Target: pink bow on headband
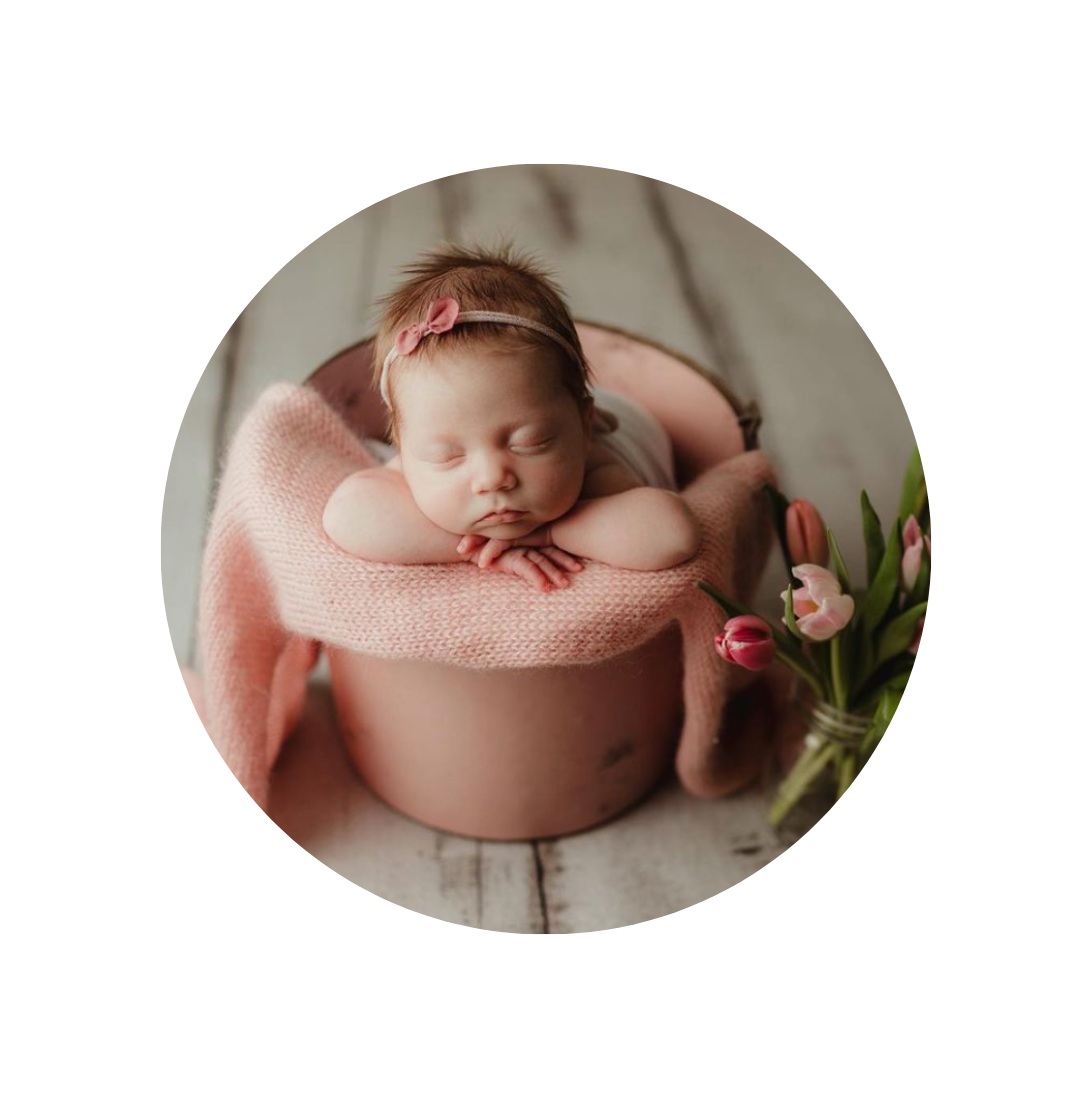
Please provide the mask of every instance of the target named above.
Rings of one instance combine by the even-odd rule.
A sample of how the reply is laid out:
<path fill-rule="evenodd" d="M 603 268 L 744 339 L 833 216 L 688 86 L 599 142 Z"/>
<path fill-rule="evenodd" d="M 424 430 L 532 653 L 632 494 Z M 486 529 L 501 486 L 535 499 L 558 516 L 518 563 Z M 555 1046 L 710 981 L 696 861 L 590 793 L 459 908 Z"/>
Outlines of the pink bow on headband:
<path fill-rule="evenodd" d="M 394 345 L 397 354 L 404 356 L 412 354 L 424 336 L 428 334 L 435 334 L 450 330 L 455 324 L 459 314 L 459 304 L 453 297 L 439 298 L 430 304 L 426 320 L 400 330 Z"/>

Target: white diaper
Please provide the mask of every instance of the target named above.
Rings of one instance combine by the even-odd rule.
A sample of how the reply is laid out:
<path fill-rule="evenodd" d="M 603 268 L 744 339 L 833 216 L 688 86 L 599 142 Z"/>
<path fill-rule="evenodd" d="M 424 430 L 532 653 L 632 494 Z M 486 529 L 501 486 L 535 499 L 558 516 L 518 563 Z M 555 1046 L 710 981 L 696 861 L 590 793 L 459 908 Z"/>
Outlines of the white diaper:
<path fill-rule="evenodd" d="M 619 422 L 618 430 L 608 433 L 596 432 L 597 440 L 617 455 L 645 485 L 675 491 L 677 487 L 673 469 L 673 458 L 670 438 L 661 424 L 639 403 L 632 398 L 616 391 L 593 387 L 592 392 L 597 408 L 614 413 Z"/>
<path fill-rule="evenodd" d="M 379 464 L 384 465 L 398 452 L 395 447 L 378 439 L 370 438 L 364 439 L 364 447 L 368 452 Z"/>

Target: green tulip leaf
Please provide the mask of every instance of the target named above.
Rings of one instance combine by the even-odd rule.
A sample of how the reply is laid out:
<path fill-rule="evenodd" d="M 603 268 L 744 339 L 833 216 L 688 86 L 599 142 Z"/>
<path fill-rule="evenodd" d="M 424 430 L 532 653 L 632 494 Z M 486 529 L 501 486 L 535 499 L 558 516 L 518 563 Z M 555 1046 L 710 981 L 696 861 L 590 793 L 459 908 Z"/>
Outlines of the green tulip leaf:
<path fill-rule="evenodd" d="M 774 515 L 779 519 L 779 524 L 783 526 L 784 515 L 788 507 L 790 502 L 774 485 L 767 484 L 763 486 L 763 490 L 771 505 Z"/>
<path fill-rule="evenodd" d="M 839 701 L 835 689 L 835 672 L 833 656 L 833 640 L 824 642 L 809 642 L 808 651 L 812 658 L 823 686 L 823 696 L 831 705 L 838 705 Z"/>
<path fill-rule="evenodd" d="M 908 605 L 912 606 L 927 600 L 930 580 L 930 554 L 928 548 L 923 546 L 920 571 L 908 598 Z"/>
<path fill-rule="evenodd" d="M 755 615 L 753 611 L 742 605 L 730 599 L 716 588 L 704 581 L 697 581 L 696 586 L 717 603 L 726 614 L 729 619 L 736 616 L 744 616 Z"/>
<path fill-rule="evenodd" d="M 921 512 L 926 500 L 926 487 L 919 449 L 915 446 L 908 463 L 904 478 L 900 502 L 899 515 L 900 521 L 904 522 L 912 514 L 916 516 Z"/>
<path fill-rule="evenodd" d="M 908 649 L 913 637 L 917 623 L 925 615 L 927 602 L 922 602 L 901 613 L 885 626 L 880 634 L 877 647 L 877 662 L 881 664 Z"/>
<path fill-rule="evenodd" d="M 926 486 L 923 484 L 920 489 L 914 504 L 914 514 L 919 517 L 919 525 L 922 516 L 926 514 L 928 500 Z"/>
<path fill-rule="evenodd" d="M 828 527 L 826 531 L 830 557 L 843 591 L 848 594 L 853 587 L 842 555 L 838 546 L 836 538 L 832 530 Z"/>
<path fill-rule="evenodd" d="M 912 667 L 909 671 L 903 671 L 901 674 L 895 675 L 887 681 L 887 686 L 888 690 L 896 690 L 901 694 L 910 684 L 910 676 L 915 672 Z"/>
<path fill-rule="evenodd" d="M 877 667 L 856 693 L 860 700 L 854 702 L 854 709 L 866 710 L 877 703 L 884 690 L 890 686 L 905 685 L 913 669 L 915 658 L 913 654 L 903 651 L 893 659 Z"/>
<path fill-rule="evenodd" d="M 862 762 L 869 758 L 887 730 L 892 720 L 902 695 L 902 690 L 889 686 L 884 690 L 876 707 L 871 723 L 864 736 L 858 749 Z"/>
<path fill-rule="evenodd" d="M 867 557 L 867 583 L 871 585 L 879 568 L 884 555 L 885 544 L 880 520 L 870 501 L 866 491 L 862 490 L 861 499 L 862 525 Z"/>
<path fill-rule="evenodd" d="M 836 799 L 840 799 L 852 783 L 858 773 L 857 764 L 857 753 L 852 750 L 846 750 L 836 764 L 837 783 L 836 792 Z"/>
<path fill-rule="evenodd" d="M 846 662 L 846 667 L 851 668 L 857 665 L 861 649 L 860 637 L 862 632 L 859 621 L 852 621 L 839 635 L 842 639 L 842 647 L 843 657 Z"/>
<path fill-rule="evenodd" d="M 703 581 L 697 581 L 696 586 L 711 598 L 725 613 L 729 619 L 740 616 L 756 616 L 766 621 L 764 617 L 730 599 L 713 586 Z M 799 659 L 801 658 L 801 646 L 795 637 L 789 636 L 783 631 L 771 626 L 772 637 L 777 647 L 783 651 Z"/>
<path fill-rule="evenodd" d="M 875 653 L 871 634 L 862 621 L 858 621 L 854 633 L 854 641 L 852 661 L 850 666 L 854 669 L 849 693 L 851 706 L 855 706 L 854 700 L 860 688 L 871 674 L 875 666 Z"/>
<path fill-rule="evenodd" d="M 901 522 L 895 521 L 882 560 L 874 578 L 870 584 L 861 612 L 865 627 L 873 633 L 883 620 L 897 591 L 902 555 Z"/>
<path fill-rule="evenodd" d="M 786 626 L 790 633 L 795 637 L 801 640 L 805 639 L 797 626 L 792 597 L 793 588 L 791 584 L 782 593 L 782 597 L 784 608 L 783 619 Z"/>
<path fill-rule="evenodd" d="M 834 635 L 829 642 L 830 662 L 830 680 L 835 706 L 841 709 L 846 709 L 848 689 L 848 672 L 851 665 L 845 651 L 846 634 L 844 630 Z"/>

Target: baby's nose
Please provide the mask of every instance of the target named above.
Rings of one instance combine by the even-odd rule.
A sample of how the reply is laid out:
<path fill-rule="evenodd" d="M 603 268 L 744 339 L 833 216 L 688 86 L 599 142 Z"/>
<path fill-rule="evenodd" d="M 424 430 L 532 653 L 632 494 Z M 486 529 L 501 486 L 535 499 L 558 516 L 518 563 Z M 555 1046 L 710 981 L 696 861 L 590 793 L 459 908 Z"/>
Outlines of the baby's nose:
<path fill-rule="evenodd" d="M 475 469 L 473 487 L 476 492 L 483 493 L 509 489 L 515 486 L 515 474 L 509 464 L 500 455 L 485 455 L 479 461 Z"/>
<path fill-rule="evenodd" d="M 479 474 L 474 483 L 474 491 L 480 494 L 485 494 L 498 491 L 507 491 L 515 487 L 515 477 L 509 470 L 497 469 Z"/>

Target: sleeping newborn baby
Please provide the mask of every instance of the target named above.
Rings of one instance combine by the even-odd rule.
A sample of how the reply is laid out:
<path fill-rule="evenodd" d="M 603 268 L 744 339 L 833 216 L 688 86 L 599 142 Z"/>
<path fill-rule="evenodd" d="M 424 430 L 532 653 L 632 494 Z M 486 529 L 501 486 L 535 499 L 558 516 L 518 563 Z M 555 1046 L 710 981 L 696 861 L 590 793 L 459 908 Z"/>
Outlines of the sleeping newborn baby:
<path fill-rule="evenodd" d="M 513 575 L 543 591 L 568 586 L 583 557 L 626 569 L 653 570 L 673 567 L 692 557 L 700 547 L 697 524 L 671 480 L 670 447 L 663 429 L 640 407 L 619 394 L 589 388 L 590 374 L 573 322 L 559 290 L 539 267 L 505 249 L 495 253 L 447 246 L 408 268 L 411 277 L 387 298 L 375 346 L 376 381 L 389 410 L 394 453 L 383 466 L 354 473 L 339 485 L 329 500 L 322 520 L 328 537 L 345 551 L 370 561 L 408 563 L 466 562 Z"/>

